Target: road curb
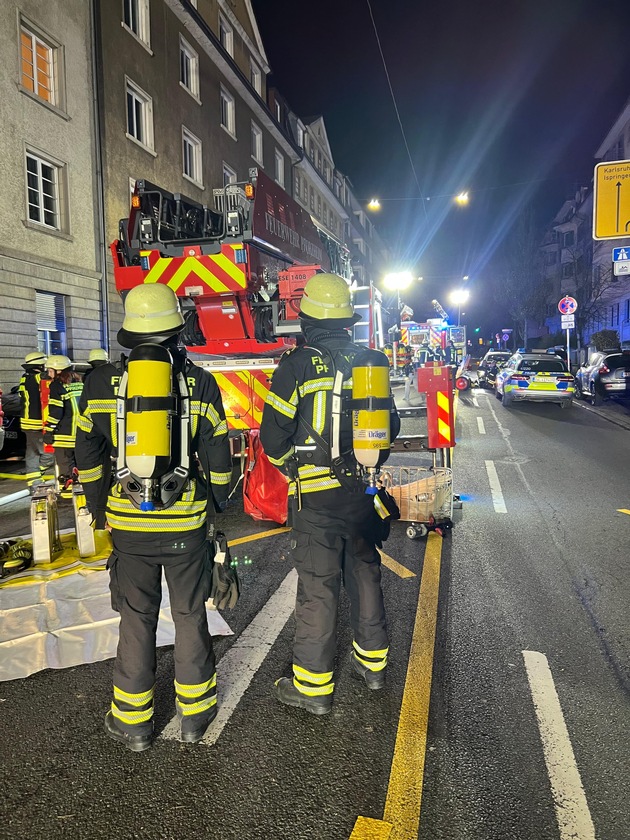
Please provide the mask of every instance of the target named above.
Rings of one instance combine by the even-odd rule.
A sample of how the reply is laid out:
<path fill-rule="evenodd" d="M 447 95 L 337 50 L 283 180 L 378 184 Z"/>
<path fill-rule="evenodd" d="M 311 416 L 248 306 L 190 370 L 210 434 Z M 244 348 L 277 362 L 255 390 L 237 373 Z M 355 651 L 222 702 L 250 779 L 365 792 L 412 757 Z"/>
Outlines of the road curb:
<path fill-rule="evenodd" d="M 630 421 L 626 421 L 621 418 L 617 418 L 613 417 L 605 411 L 599 410 L 590 405 L 584 404 L 575 400 L 574 399 L 574 404 L 585 410 L 595 414 L 612 423 L 620 427 L 630 431 Z"/>

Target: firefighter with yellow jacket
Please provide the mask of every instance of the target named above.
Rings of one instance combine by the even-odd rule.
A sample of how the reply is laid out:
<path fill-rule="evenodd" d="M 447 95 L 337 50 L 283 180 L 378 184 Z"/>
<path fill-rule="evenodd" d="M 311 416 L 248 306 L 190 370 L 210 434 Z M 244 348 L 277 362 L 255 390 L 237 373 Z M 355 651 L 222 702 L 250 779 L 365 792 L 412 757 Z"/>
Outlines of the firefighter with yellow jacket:
<path fill-rule="evenodd" d="M 120 614 L 120 636 L 114 671 L 113 701 L 104 721 L 107 735 L 137 752 L 148 748 L 152 743 L 156 653 L 156 631 L 162 591 L 162 569 L 166 578 L 175 630 L 175 695 L 182 742 L 198 742 L 217 712 L 215 659 L 207 623 L 205 602 L 211 594 L 212 562 L 209 558 L 206 528 L 207 510 L 221 510 L 226 504 L 231 473 L 231 459 L 221 394 L 212 375 L 188 361 L 177 340 L 184 324 L 176 294 L 164 284 L 136 286 L 126 295 L 124 324 L 118 335 L 119 344 L 132 350 L 125 366 L 109 364 L 96 367 L 85 382 L 76 448 L 77 463 L 91 513 L 97 518 L 102 517 L 103 484 L 108 491 L 105 515 L 113 538 L 113 552 L 108 562 L 112 605 Z"/>
<path fill-rule="evenodd" d="M 46 360 L 46 354 L 39 351 L 34 351 L 27 354 L 22 365 L 24 372 L 20 380 L 18 389 L 21 403 L 20 420 L 20 426 L 26 437 L 26 478 L 30 488 L 40 483 L 47 472 L 52 472 L 54 461 L 53 454 L 44 452 L 43 429 L 43 416 L 40 386 L 44 373 L 44 367 Z"/>
<path fill-rule="evenodd" d="M 296 627 L 293 651 L 293 680 L 283 677 L 274 684 L 278 701 L 318 715 L 331 711 L 334 686 L 333 672 L 336 644 L 336 617 L 342 578 L 351 603 L 351 623 L 354 637 L 351 664 L 354 673 L 371 689 L 383 688 L 389 647 L 381 581 L 380 558 L 376 546 L 380 541 L 374 496 L 367 493 L 353 448 L 352 414 L 347 405 L 352 389 L 353 366 L 366 350 L 352 343 L 349 331 L 358 318 L 353 311 L 348 283 L 335 274 L 316 274 L 306 283 L 299 316 L 306 344 L 285 354 L 275 370 L 264 410 L 261 428 L 261 442 L 270 461 L 293 480 L 292 548 L 299 579 L 295 614 Z M 401 423 L 389 395 L 389 365 L 384 353 L 367 350 L 378 358 L 385 390 L 387 439 L 397 436 Z"/>

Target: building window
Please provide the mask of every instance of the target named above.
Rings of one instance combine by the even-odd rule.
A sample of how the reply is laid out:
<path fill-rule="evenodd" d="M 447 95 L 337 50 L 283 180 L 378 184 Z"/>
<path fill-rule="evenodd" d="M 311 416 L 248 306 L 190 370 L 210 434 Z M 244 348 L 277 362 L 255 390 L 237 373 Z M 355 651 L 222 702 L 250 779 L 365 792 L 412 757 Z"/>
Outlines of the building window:
<path fill-rule="evenodd" d="M 630 322 L 630 298 L 626 300 L 624 306 L 624 319 L 625 323 Z"/>
<path fill-rule="evenodd" d="M 62 230 L 62 223 L 60 200 L 60 190 L 62 179 L 62 167 L 28 151 L 26 157 L 27 189 L 27 214 L 30 221 L 55 230 Z"/>
<path fill-rule="evenodd" d="M 315 207 L 315 203 L 314 192 L 312 185 L 309 189 L 309 204 L 311 212 L 314 212 Z"/>
<path fill-rule="evenodd" d="M 221 97 L 221 125 L 233 136 L 235 136 L 235 102 L 233 97 L 223 88 L 221 88 L 220 99 Z"/>
<path fill-rule="evenodd" d="M 250 60 L 250 81 L 252 86 L 258 95 L 261 96 L 262 94 L 262 72 L 258 65 L 252 60 Z"/>
<path fill-rule="evenodd" d="M 619 321 L 620 303 L 615 304 L 611 305 L 611 326 L 619 326 Z"/>
<path fill-rule="evenodd" d="M 236 183 L 237 179 L 237 175 L 235 171 L 231 167 L 224 163 L 223 164 L 223 185 L 225 186 Z"/>
<path fill-rule="evenodd" d="M 562 275 L 564 279 L 573 277 L 573 263 L 565 263 L 562 267 Z"/>
<path fill-rule="evenodd" d="M 186 41 L 180 36 L 180 84 L 195 98 L 199 98 L 199 62 L 198 55 Z"/>
<path fill-rule="evenodd" d="M 134 83 L 127 79 L 126 84 L 127 119 L 127 136 L 149 149 L 153 150 L 153 127 L 152 98 Z"/>
<path fill-rule="evenodd" d="M 202 142 L 186 128 L 182 127 L 182 146 L 183 168 L 183 175 L 192 181 L 198 186 L 203 188 L 202 164 Z"/>
<path fill-rule="evenodd" d="M 222 15 L 219 15 L 219 38 L 223 47 L 228 54 L 233 57 L 234 53 L 233 40 L 233 30 L 231 26 Z"/>
<path fill-rule="evenodd" d="M 123 0 L 123 25 L 139 39 L 144 44 L 148 47 L 150 46 L 150 31 L 149 0 Z"/>
<path fill-rule="evenodd" d="M 575 243 L 575 232 L 572 230 L 564 233 L 563 240 L 563 247 L 572 247 Z"/>
<path fill-rule="evenodd" d="M 294 177 L 294 195 L 299 199 L 301 195 L 301 180 L 300 175 L 296 170 Z"/>
<path fill-rule="evenodd" d="M 328 226 L 328 207 L 324 202 L 323 209 L 323 222 L 325 226 Z"/>
<path fill-rule="evenodd" d="M 55 81 L 55 54 L 56 50 L 28 28 L 24 24 L 21 28 L 21 84 L 26 89 L 50 104 L 57 105 L 57 93 Z"/>
<path fill-rule="evenodd" d="M 317 153 L 317 167 L 318 171 L 322 172 L 322 155 L 320 150 L 318 150 Z"/>
<path fill-rule="evenodd" d="M 283 188 L 285 183 L 284 166 L 284 156 L 276 148 L 275 153 L 275 164 L 274 169 L 276 182 Z"/>
<path fill-rule="evenodd" d="M 66 330 L 65 299 L 64 295 L 35 291 L 35 297 L 38 350 L 48 355 L 65 354 L 67 349 Z"/>
<path fill-rule="evenodd" d="M 281 120 L 282 115 L 281 106 L 277 98 L 274 102 L 274 111 L 276 119 L 280 124 Z"/>
<path fill-rule="evenodd" d="M 297 127 L 297 141 L 299 146 L 303 148 L 304 148 L 304 139 L 305 141 L 304 129 L 299 124 Z"/>
<path fill-rule="evenodd" d="M 263 165 L 263 136 L 262 131 L 253 121 L 251 124 L 251 154 L 255 161 L 262 165 Z"/>
<path fill-rule="evenodd" d="M 317 198 L 317 218 L 321 217 L 322 206 L 322 202 L 321 197 L 318 193 Z"/>

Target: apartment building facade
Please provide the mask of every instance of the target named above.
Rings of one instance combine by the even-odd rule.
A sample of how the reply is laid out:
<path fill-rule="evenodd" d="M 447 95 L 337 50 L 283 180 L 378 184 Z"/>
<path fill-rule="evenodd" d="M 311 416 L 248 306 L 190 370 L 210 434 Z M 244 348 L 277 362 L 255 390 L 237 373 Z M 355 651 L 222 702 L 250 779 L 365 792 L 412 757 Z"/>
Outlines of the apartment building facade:
<path fill-rule="evenodd" d="M 0 211 L 3 221 L 0 239 L 0 386 L 6 391 L 18 381 L 24 354 L 35 349 L 85 358 L 90 348 L 100 346 L 106 317 L 102 305 L 104 253 L 100 236 L 98 188 L 96 172 L 95 117 L 91 93 L 93 76 L 91 4 L 80 0 L 67 0 L 63 4 L 42 0 L 6 0 L 0 22 L 0 99 L 4 116 L 0 142 L 0 171 L 3 187 L 0 196 Z"/>
<path fill-rule="evenodd" d="M 383 245 L 352 192 L 350 181 L 335 168 L 322 117 L 305 123 L 297 119 L 277 90 L 267 88 L 269 65 L 249 0 L 63 0 L 10 0 L 10 11 L 0 23 L 1 54 L 14 57 L 0 66 L 0 98 L 10 118 L 0 140 L 0 169 L 5 187 L 0 199 L 4 218 L 14 220 L 0 232 L 0 279 L 5 296 L 0 308 L 0 385 L 7 389 L 16 379 L 24 354 L 38 346 L 46 352 L 63 352 L 81 362 L 93 346 L 105 346 L 117 352 L 116 334 L 123 318 L 122 303 L 115 289 L 109 244 L 118 236 L 119 220 L 127 216 L 136 179 L 143 179 L 212 207 L 214 189 L 230 182 L 247 180 L 252 166 L 262 170 L 307 209 L 325 239 L 347 245 L 347 260 L 333 269 L 362 284 L 376 278 Z"/>

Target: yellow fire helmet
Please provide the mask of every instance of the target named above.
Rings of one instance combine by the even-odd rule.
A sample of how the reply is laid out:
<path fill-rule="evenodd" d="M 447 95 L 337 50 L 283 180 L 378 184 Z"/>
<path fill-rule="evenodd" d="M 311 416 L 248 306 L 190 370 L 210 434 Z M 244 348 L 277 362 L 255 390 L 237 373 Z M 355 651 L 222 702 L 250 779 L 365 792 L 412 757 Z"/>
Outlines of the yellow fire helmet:
<path fill-rule="evenodd" d="M 96 348 L 89 351 L 88 362 L 90 363 L 98 361 L 109 362 L 109 357 L 107 351 L 101 348 Z"/>
<path fill-rule="evenodd" d="M 66 355 L 50 355 L 46 361 L 46 368 L 54 370 L 58 372 L 65 370 L 72 367 L 72 362 Z"/>
<path fill-rule="evenodd" d="M 44 366 L 46 359 L 46 354 L 39 351 L 34 351 L 28 353 L 25 357 L 22 367 L 29 366 Z"/>
<path fill-rule="evenodd" d="M 170 287 L 159 283 L 137 286 L 130 290 L 125 299 L 125 316 L 122 327 L 118 334 L 118 341 L 122 346 L 130 348 L 136 346 L 139 342 L 148 340 L 159 341 L 178 333 L 184 325 L 184 321 L 176 294 Z"/>
<path fill-rule="evenodd" d="M 306 283 L 300 305 L 300 313 L 308 317 L 318 320 L 348 320 L 353 318 L 355 314 L 352 305 L 349 285 L 342 277 L 329 273 L 321 273 L 313 276 Z"/>

